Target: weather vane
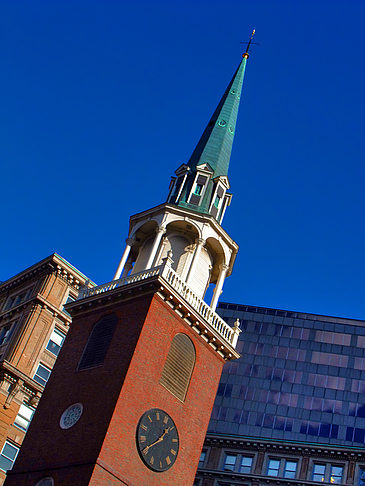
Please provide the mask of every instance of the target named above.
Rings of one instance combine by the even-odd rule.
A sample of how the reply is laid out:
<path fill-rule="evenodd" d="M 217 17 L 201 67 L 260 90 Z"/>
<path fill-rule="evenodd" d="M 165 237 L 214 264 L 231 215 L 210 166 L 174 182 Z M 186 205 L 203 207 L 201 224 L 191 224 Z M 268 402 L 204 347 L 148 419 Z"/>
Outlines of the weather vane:
<path fill-rule="evenodd" d="M 257 43 L 253 43 L 252 40 L 255 34 L 255 29 L 253 29 L 250 40 L 248 41 L 247 45 L 246 50 L 242 57 L 248 59 L 249 55 L 248 52 L 251 45 L 252 44 L 256 44 L 257 46 Z M 244 42 L 242 42 L 240 43 L 244 44 Z"/>

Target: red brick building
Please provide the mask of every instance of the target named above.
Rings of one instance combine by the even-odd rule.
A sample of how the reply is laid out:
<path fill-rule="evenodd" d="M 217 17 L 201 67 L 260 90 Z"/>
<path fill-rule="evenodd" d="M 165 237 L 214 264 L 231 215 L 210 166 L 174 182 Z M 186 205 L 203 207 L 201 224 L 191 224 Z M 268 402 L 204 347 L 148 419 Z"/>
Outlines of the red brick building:
<path fill-rule="evenodd" d="M 23 439 L 70 326 L 71 316 L 64 308 L 64 304 L 77 298 L 80 285 L 85 285 L 86 277 L 74 267 L 57 254 L 53 254 L 4 282 L 0 286 L 0 372 L 1 376 L 0 401 L 0 484 L 4 484 L 5 472 L 11 468 L 16 458 Z"/>

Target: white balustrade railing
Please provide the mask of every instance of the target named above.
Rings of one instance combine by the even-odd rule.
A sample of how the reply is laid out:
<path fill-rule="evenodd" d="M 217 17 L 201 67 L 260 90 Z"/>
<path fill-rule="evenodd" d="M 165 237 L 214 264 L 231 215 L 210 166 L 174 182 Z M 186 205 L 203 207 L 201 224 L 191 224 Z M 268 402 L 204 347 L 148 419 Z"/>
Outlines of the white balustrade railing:
<path fill-rule="evenodd" d="M 199 315 L 203 317 L 218 334 L 234 347 L 236 346 L 240 329 L 237 327 L 231 328 L 216 312 L 212 310 L 210 306 L 197 296 L 194 291 L 190 289 L 186 283 L 171 267 L 168 259 L 164 259 L 164 263 L 159 266 L 139 272 L 135 274 L 115 280 L 99 286 L 90 288 L 81 288 L 78 299 L 100 294 L 132 283 L 136 283 L 147 279 L 151 277 L 161 276 Z"/>

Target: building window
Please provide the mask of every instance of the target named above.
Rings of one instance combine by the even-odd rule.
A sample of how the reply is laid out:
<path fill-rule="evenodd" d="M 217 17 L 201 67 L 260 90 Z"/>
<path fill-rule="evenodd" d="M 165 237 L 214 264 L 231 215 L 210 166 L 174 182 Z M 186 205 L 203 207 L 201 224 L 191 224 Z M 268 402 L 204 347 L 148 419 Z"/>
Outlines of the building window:
<path fill-rule="evenodd" d="M 329 482 L 333 484 L 342 484 L 343 468 L 342 466 L 331 465 L 330 472 L 330 477 Z"/>
<path fill-rule="evenodd" d="M 234 471 L 236 463 L 237 457 L 237 456 L 238 455 L 226 453 L 225 458 L 223 466 L 223 470 L 228 471 Z"/>
<path fill-rule="evenodd" d="M 47 345 L 46 349 L 56 356 L 58 356 L 60 350 L 62 346 L 66 336 L 65 334 L 55 329 L 52 332 L 50 339 Z"/>
<path fill-rule="evenodd" d="M 202 193 L 204 185 L 202 184 L 200 184 L 196 183 L 195 186 L 193 193 L 194 194 L 198 196 L 200 196 Z"/>
<path fill-rule="evenodd" d="M 359 475 L 358 486 L 365 486 L 365 467 L 361 467 L 363 468 L 360 468 Z"/>
<path fill-rule="evenodd" d="M 214 201 L 214 205 L 218 210 L 220 203 L 221 199 L 217 194 Z"/>
<path fill-rule="evenodd" d="M 279 459 L 273 458 L 269 460 L 267 466 L 267 475 L 270 476 L 289 478 L 296 478 L 297 467 L 298 463 L 297 461 L 289 460 L 283 458 Z"/>
<path fill-rule="evenodd" d="M 279 476 L 280 464 L 280 460 L 274 459 L 270 459 L 268 463 L 267 471 L 267 475 L 270 476 Z"/>
<path fill-rule="evenodd" d="M 296 476 L 297 466 L 297 462 L 295 461 L 285 461 L 283 476 L 285 478 L 295 478 Z"/>
<path fill-rule="evenodd" d="M 199 461 L 198 468 L 203 468 L 205 463 L 206 457 L 206 451 L 202 451 L 200 457 Z"/>
<path fill-rule="evenodd" d="M 312 481 L 324 482 L 334 484 L 342 484 L 343 470 L 344 470 L 343 466 L 332 464 L 314 464 L 313 466 Z"/>
<path fill-rule="evenodd" d="M 71 314 L 65 309 L 65 305 L 67 305 L 67 304 L 75 301 L 76 299 L 76 298 L 70 295 L 68 295 L 67 299 L 62 309 L 62 311 L 66 314 L 71 317 Z"/>
<path fill-rule="evenodd" d="M 13 322 L 11 323 L 6 325 L 0 328 L 0 346 L 7 343 L 9 340 L 12 334 L 15 327 L 15 322 Z"/>
<path fill-rule="evenodd" d="M 106 355 L 113 336 L 117 321 L 117 316 L 113 314 L 108 314 L 110 315 L 103 316 L 94 326 L 90 334 L 89 338 L 82 355 L 78 368 L 79 371 L 101 365 L 103 364 Z"/>
<path fill-rule="evenodd" d="M 19 448 L 12 444 L 8 441 L 5 441 L 0 457 L 0 469 L 6 472 L 12 469 L 14 463 L 16 458 L 19 451 Z"/>
<path fill-rule="evenodd" d="M 27 430 L 34 414 L 34 409 L 23 403 L 20 407 L 19 411 L 15 419 L 14 424 L 15 425 L 25 431 Z"/>
<path fill-rule="evenodd" d="M 312 479 L 313 481 L 324 482 L 325 480 L 325 472 L 326 466 L 323 464 L 314 464 L 313 469 Z"/>
<path fill-rule="evenodd" d="M 51 373 L 51 369 L 41 364 L 39 364 L 36 372 L 33 378 L 36 381 L 43 386 L 45 386 L 48 380 Z"/>
<path fill-rule="evenodd" d="M 29 288 L 28 289 L 17 294 L 12 296 L 10 296 L 4 309 L 5 310 L 15 307 L 19 305 L 23 302 L 30 296 L 32 290 L 33 289 Z"/>
<path fill-rule="evenodd" d="M 248 456 L 242 456 L 240 466 L 239 472 L 242 473 L 251 473 L 252 464 L 253 462 L 253 458 Z"/>

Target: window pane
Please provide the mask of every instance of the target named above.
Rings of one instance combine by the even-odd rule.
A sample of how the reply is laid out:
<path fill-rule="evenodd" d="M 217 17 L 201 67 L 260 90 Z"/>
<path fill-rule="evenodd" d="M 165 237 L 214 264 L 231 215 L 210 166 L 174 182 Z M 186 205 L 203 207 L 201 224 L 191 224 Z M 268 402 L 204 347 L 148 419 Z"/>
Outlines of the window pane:
<path fill-rule="evenodd" d="M 285 466 L 284 473 L 284 477 L 287 478 L 295 478 L 296 476 L 297 462 L 293 461 L 286 461 Z"/>
<path fill-rule="evenodd" d="M 42 385 L 45 386 L 46 383 L 50 375 L 51 371 L 51 370 L 40 364 L 39 364 L 38 368 L 33 378 L 36 381 Z"/>
<path fill-rule="evenodd" d="M 24 404 L 23 403 L 20 407 L 17 417 L 15 419 L 14 424 L 20 428 L 26 431 L 28 429 L 29 425 L 34 413 L 34 409 L 31 408 Z"/>
<path fill-rule="evenodd" d="M 226 454 L 225 461 L 223 468 L 224 470 L 228 470 L 233 471 L 235 467 L 237 457 L 236 455 Z"/>
<path fill-rule="evenodd" d="M 278 476 L 279 472 L 280 465 L 280 461 L 278 460 L 269 459 L 267 475 L 272 476 Z"/>
<path fill-rule="evenodd" d="M 343 467 L 337 466 L 331 466 L 330 483 L 337 484 L 341 484 L 342 480 L 343 471 Z"/>
<path fill-rule="evenodd" d="M 313 471 L 313 475 L 312 479 L 315 481 L 317 481 L 324 482 L 325 478 L 325 465 L 321 464 L 314 464 Z"/>
<path fill-rule="evenodd" d="M 65 338 L 64 334 L 56 330 L 53 330 L 49 341 L 47 345 L 47 349 L 55 355 L 58 356 L 59 352 L 61 348 Z"/>
<path fill-rule="evenodd" d="M 241 460 L 240 472 L 243 473 L 250 473 L 251 471 L 251 470 L 253 459 L 252 457 L 243 456 Z"/>
<path fill-rule="evenodd" d="M 365 468 L 361 468 L 360 471 L 359 477 L 359 481 L 358 486 L 365 486 Z"/>
<path fill-rule="evenodd" d="M 5 456 L 0 456 L 0 469 L 4 470 L 2 471 L 7 471 L 11 469 L 13 465 L 13 461 L 4 457 Z"/>
<path fill-rule="evenodd" d="M 16 458 L 19 448 L 6 441 L 0 456 L 0 469 L 7 471 L 11 469 Z"/>
<path fill-rule="evenodd" d="M 206 455 L 206 451 L 202 451 L 200 457 L 198 467 L 203 467 L 205 461 Z"/>
<path fill-rule="evenodd" d="M 14 460 L 17 454 L 18 450 L 19 449 L 14 446 L 13 446 L 8 442 L 6 442 L 3 448 L 2 455 L 3 455 L 10 459 Z"/>

